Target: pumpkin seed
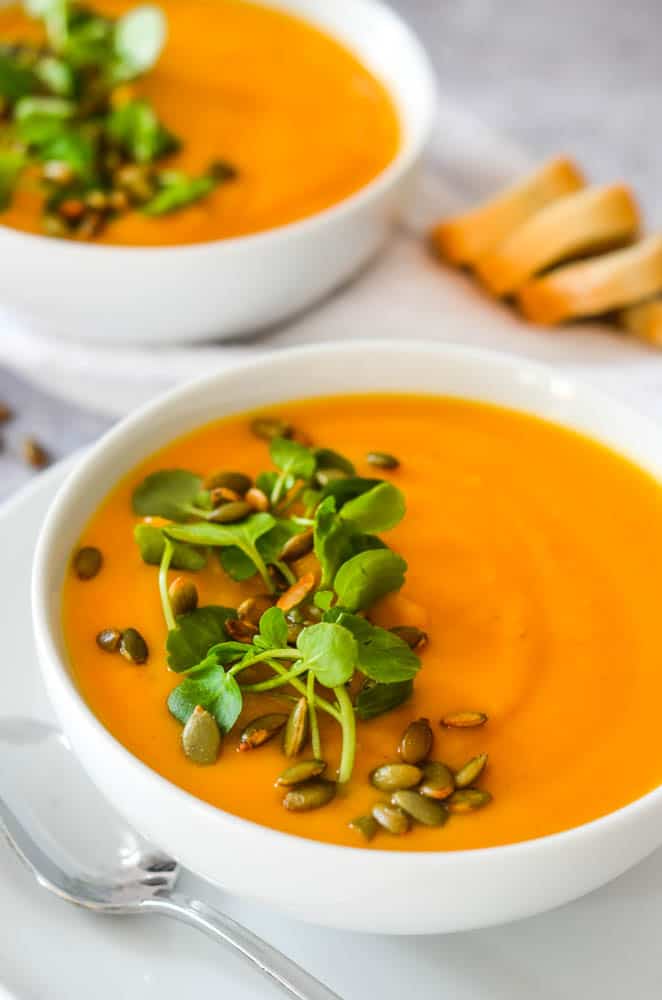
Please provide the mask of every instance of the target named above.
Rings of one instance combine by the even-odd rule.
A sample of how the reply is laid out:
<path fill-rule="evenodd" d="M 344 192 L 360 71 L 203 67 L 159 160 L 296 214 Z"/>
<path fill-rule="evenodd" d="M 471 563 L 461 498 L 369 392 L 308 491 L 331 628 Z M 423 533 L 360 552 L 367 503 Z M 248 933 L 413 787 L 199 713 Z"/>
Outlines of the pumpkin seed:
<path fill-rule="evenodd" d="M 460 712 L 448 713 L 441 720 L 441 725 L 448 728 L 475 728 L 483 725 L 488 721 L 488 717 L 484 712 L 470 711 L 458 711 Z"/>
<path fill-rule="evenodd" d="M 5 402 L 0 402 L 0 423 L 4 423 L 12 419 L 13 413 L 9 406 Z"/>
<path fill-rule="evenodd" d="M 95 577 L 99 572 L 103 563 L 103 557 L 101 552 L 98 548 L 90 546 L 85 546 L 78 550 L 74 557 L 73 564 L 74 570 L 79 579 L 84 580 L 89 580 Z"/>
<path fill-rule="evenodd" d="M 226 488 L 242 496 L 252 487 L 252 478 L 241 472 L 235 471 L 221 470 L 213 473 L 206 477 L 203 484 L 204 489 L 212 491 L 221 488 Z"/>
<path fill-rule="evenodd" d="M 281 713 L 272 713 L 258 717 L 248 724 L 241 732 L 239 746 L 239 751 L 248 751 L 261 746 L 273 738 L 281 731 L 288 721 L 288 715 Z"/>
<path fill-rule="evenodd" d="M 303 624 L 287 622 L 287 638 L 288 644 L 295 645 L 299 636 L 304 628 Z"/>
<path fill-rule="evenodd" d="M 198 704 L 191 714 L 182 732 L 182 747 L 187 758 L 200 765 L 207 765 L 215 763 L 221 747 L 221 734 L 217 723 L 213 716 Z"/>
<path fill-rule="evenodd" d="M 324 780 L 314 780 L 294 787 L 284 797 L 283 804 L 286 809 L 297 812 L 314 810 L 328 804 L 334 797 L 336 793 L 336 783 Z"/>
<path fill-rule="evenodd" d="M 113 653 L 117 651 L 119 647 L 121 639 L 121 633 L 118 629 L 103 629 L 96 637 L 96 642 L 99 647 L 106 652 Z"/>
<path fill-rule="evenodd" d="M 410 723 L 405 730 L 399 745 L 399 754 L 402 761 L 408 764 L 418 764 L 427 758 L 432 748 L 433 738 L 433 733 L 427 718 L 421 718 Z"/>
<path fill-rule="evenodd" d="M 428 633 L 415 626 L 396 626 L 389 630 L 403 640 L 412 649 L 422 648 L 428 642 Z"/>
<path fill-rule="evenodd" d="M 482 790 L 470 788 L 463 788 L 454 792 L 447 802 L 447 807 L 451 813 L 461 814 L 475 811 L 487 805 L 493 799 L 489 792 Z"/>
<path fill-rule="evenodd" d="M 240 500 L 224 503 L 209 516 L 209 519 L 215 523 L 225 524 L 234 523 L 244 519 L 254 511 L 249 503 Z"/>
<path fill-rule="evenodd" d="M 303 557 L 312 551 L 314 538 L 312 527 L 303 532 L 294 536 L 287 541 L 280 552 L 279 559 L 289 563 L 297 560 Z"/>
<path fill-rule="evenodd" d="M 277 602 L 277 607 L 286 612 L 290 611 L 304 600 L 311 592 L 315 586 L 315 577 L 313 573 L 306 573 L 287 589 L 279 598 Z"/>
<path fill-rule="evenodd" d="M 142 664 L 146 662 L 148 658 L 148 646 L 141 634 L 134 628 L 129 628 L 122 631 L 119 647 L 119 651 L 122 656 L 130 662 L 137 664 Z"/>
<path fill-rule="evenodd" d="M 303 749 L 308 737 L 308 702 L 306 697 L 301 697 L 296 703 L 289 716 L 283 734 L 283 751 L 287 757 L 294 757 Z"/>
<path fill-rule="evenodd" d="M 429 798 L 440 800 L 448 798 L 453 792 L 455 787 L 454 777 L 450 769 L 444 763 L 433 761 L 424 765 L 423 772 L 423 780 L 420 786 L 419 790 L 421 794 Z"/>
<path fill-rule="evenodd" d="M 448 818 L 448 812 L 444 804 L 425 797 L 412 790 L 401 789 L 395 792 L 392 797 L 393 804 L 401 809 L 419 823 L 429 826 L 442 826 Z"/>
<path fill-rule="evenodd" d="M 181 615 L 187 614 L 195 610 L 198 604 L 198 592 L 194 583 L 181 576 L 176 578 L 170 585 L 168 590 L 168 594 L 173 614 L 177 617 Z"/>
<path fill-rule="evenodd" d="M 237 609 L 237 613 L 239 618 L 244 620 L 257 627 L 262 616 L 275 602 L 274 598 L 270 595 L 266 594 L 260 594 L 248 598 L 241 603 Z"/>
<path fill-rule="evenodd" d="M 252 487 L 244 494 L 244 500 L 251 505 L 254 510 L 260 512 L 267 512 L 270 507 L 270 502 L 268 497 L 263 491 L 256 487 Z"/>
<path fill-rule="evenodd" d="M 216 487 L 210 491 L 209 498 L 213 508 L 223 505 L 224 503 L 235 502 L 241 500 L 241 495 L 237 492 L 226 487 Z"/>
<path fill-rule="evenodd" d="M 257 627 L 247 620 L 237 619 L 228 619 L 225 623 L 225 630 L 230 638 L 235 641 L 250 644 L 258 631 Z"/>
<path fill-rule="evenodd" d="M 372 840 L 378 831 L 379 824 L 373 815 L 364 815 L 355 818 L 348 824 L 350 828 L 359 832 L 366 841 Z"/>
<path fill-rule="evenodd" d="M 483 771 L 488 761 L 488 756 L 485 752 L 470 759 L 455 775 L 455 783 L 456 787 L 461 789 L 470 786 L 476 781 Z"/>
<path fill-rule="evenodd" d="M 375 804 L 372 810 L 372 815 L 379 825 L 390 833 L 396 835 L 401 835 L 407 832 L 410 826 L 409 816 L 398 807 L 390 803 L 380 803 Z"/>
<path fill-rule="evenodd" d="M 326 770 L 326 762 L 315 759 L 311 759 L 295 763 L 286 769 L 279 777 L 276 782 L 276 787 L 288 787 L 301 784 L 319 776 Z"/>
<path fill-rule="evenodd" d="M 400 464 L 399 460 L 392 454 L 380 451 L 372 451 L 367 454 L 366 458 L 368 463 L 381 468 L 390 469 L 398 468 Z"/>
<path fill-rule="evenodd" d="M 420 768 L 408 763 L 391 763 L 382 765 L 371 772 L 370 779 L 372 785 L 382 791 L 389 792 L 401 789 L 411 788 L 419 784 L 423 777 L 423 773 Z"/>
<path fill-rule="evenodd" d="M 292 425 L 282 419 L 269 417 L 257 417 L 251 423 L 251 431 L 258 437 L 264 440 L 269 441 L 276 437 L 280 437 L 291 438 L 294 432 Z"/>
<path fill-rule="evenodd" d="M 315 479 L 318 486 L 323 487 L 336 480 L 347 478 L 347 473 L 340 469 L 336 468 L 327 468 L 325 469 L 319 469 L 316 473 Z"/>

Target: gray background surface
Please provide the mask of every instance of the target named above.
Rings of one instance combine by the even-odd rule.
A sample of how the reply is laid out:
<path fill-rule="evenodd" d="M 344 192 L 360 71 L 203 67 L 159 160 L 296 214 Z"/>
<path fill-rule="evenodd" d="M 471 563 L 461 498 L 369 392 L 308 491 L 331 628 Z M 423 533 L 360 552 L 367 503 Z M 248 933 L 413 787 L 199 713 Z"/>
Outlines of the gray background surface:
<path fill-rule="evenodd" d="M 659 182 L 662 164 L 662 144 L 659 139 L 662 98 L 662 62 L 660 58 L 661 0 L 633 0 L 628 4 L 614 0 L 436 0 L 390 0 L 418 32 L 436 65 L 442 89 L 494 128 L 539 155 L 560 151 L 573 152 L 596 180 L 626 179 L 639 192 L 649 223 L 658 223 L 662 215 L 662 189 Z M 17 487 L 36 474 L 20 461 L 21 439 L 34 434 L 57 459 L 95 438 L 109 425 L 107 419 L 75 409 L 31 388 L 2 367 L 2 350 L 0 342 L 0 399 L 14 410 L 17 418 L 4 428 L 0 458 L 0 498 L 10 495 Z"/>

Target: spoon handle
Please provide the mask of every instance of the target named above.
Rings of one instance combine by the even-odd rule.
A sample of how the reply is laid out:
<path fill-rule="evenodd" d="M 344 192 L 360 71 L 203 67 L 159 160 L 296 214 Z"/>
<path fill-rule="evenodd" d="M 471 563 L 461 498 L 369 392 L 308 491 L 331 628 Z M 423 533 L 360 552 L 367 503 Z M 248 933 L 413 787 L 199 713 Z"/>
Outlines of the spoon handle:
<path fill-rule="evenodd" d="M 174 893 L 167 896 L 159 896 L 143 901 L 141 909 L 178 919 L 200 930 L 212 938 L 232 947 L 251 962 L 289 995 L 297 1000 L 343 1000 L 292 960 L 228 916 L 203 902 L 190 899 L 178 893 Z"/>

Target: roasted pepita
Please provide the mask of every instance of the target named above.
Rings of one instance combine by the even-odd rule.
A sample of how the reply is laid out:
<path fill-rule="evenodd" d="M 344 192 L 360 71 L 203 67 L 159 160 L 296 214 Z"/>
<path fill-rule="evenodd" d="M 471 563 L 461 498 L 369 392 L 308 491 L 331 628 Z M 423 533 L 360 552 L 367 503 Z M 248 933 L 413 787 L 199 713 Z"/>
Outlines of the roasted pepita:
<path fill-rule="evenodd" d="M 209 519 L 215 523 L 224 524 L 234 523 L 244 519 L 254 511 L 251 505 L 243 500 L 224 503 L 209 515 Z"/>
<path fill-rule="evenodd" d="M 249 621 L 244 619 L 228 619 L 225 623 L 225 629 L 230 639 L 239 642 L 250 644 L 257 633 L 258 628 Z"/>
<path fill-rule="evenodd" d="M 209 495 L 211 503 L 214 508 L 218 507 L 226 503 L 241 501 L 241 495 L 236 491 L 226 487 L 220 486 L 211 490 Z"/>
<path fill-rule="evenodd" d="M 386 469 L 393 469 L 398 468 L 400 464 L 399 459 L 392 454 L 380 451 L 372 451 L 367 454 L 366 459 L 369 464 Z"/>
<path fill-rule="evenodd" d="M 406 789 L 411 788 L 419 784 L 423 777 L 423 773 L 421 769 L 409 763 L 388 763 L 378 767 L 371 772 L 370 777 L 371 784 L 381 791 L 390 792 L 400 789 Z"/>
<path fill-rule="evenodd" d="M 308 714 L 308 702 L 306 697 L 301 697 L 296 703 L 289 716 L 283 732 L 283 753 L 289 757 L 294 757 L 302 750 L 306 743 L 308 736 L 309 723 Z"/>
<path fill-rule="evenodd" d="M 448 811 L 443 803 L 427 798 L 412 790 L 401 789 L 393 793 L 392 800 L 393 804 L 402 810 L 419 823 L 429 826 L 442 826 L 448 818 Z"/>
<path fill-rule="evenodd" d="M 488 761 L 488 756 L 485 752 L 472 758 L 463 765 L 455 774 L 455 786 L 460 789 L 465 788 L 471 785 L 476 781 L 483 771 Z"/>
<path fill-rule="evenodd" d="M 441 725 L 448 728 L 475 728 L 483 725 L 487 722 L 488 717 L 485 713 L 476 711 L 460 711 L 446 714 L 441 720 Z"/>
<path fill-rule="evenodd" d="M 455 783 L 453 775 L 450 769 L 443 762 L 432 761 L 425 764 L 423 768 L 423 780 L 419 788 L 419 792 L 423 795 L 431 799 L 442 800 L 448 798 L 453 792 L 455 787 Z"/>
<path fill-rule="evenodd" d="M 130 627 L 122 631 L 119 647 L 119 651 L 122 656 L 130 662 L 138 665 L 143 664 L 147 661 L 149 653 L 147 644 L 142 635 L 134 628 Z"/>
<path fill-rule="evenodd" d="M 79 579 L 84 580 L 89 580 L 95 577 L 99 572 L 102 567 L 103 561 L 103 557 L 101 552 L 98 548 L 91 546 L 86 546 L 79 549 L 74 556 L 73 565 L 74 570 Z"/>
<path fill-rule="evenodd" d="M 217 723 L 213 716 L 198 704 L 191 714 L 182 732 L 182 746 L 186 757 L 195 763 L 202 765 L 214 764 L 220 751 L 222 737 Z"/>
<path fill-rule="evenodd" d="M 296 786 L 288 791 L 283 800 L 283 804 L 286 809 L 299 812 L 312 810 L 323 807 L 333 799 L 336 793 L 336 783 L 324 780 L 313 780 Z"/>
<path fill-rule="evenodd" d="M 367 841 L 372 840 L 378 831 L 379 824 L 373 815 L 364 815 L 355 818 L 348 823 L 349 827 L 359 833 Z"/>
<path fill-rule="evenodd" d="M 379 802 L 372 808 L 372 815 L 379 825 L 390 833 L 396 835 L 401 835 L 407 832 L 410 826 L 410 821 L 408 815 L 398 807 L 390 803 Z"/>
<path fill-rule="evenodd" d="M 407 643 L 411 649 L 415 650 L 421 648 L 428 643 L 428 633 L 415 626 L 395 626 L 389 630 Z"/>
<path fill-rule="evenodd" d="M 287 563 L 295 561 L 303 557 L 312 551 L 314 537 L 312 527 L 303 532 L 290 538 L 285 544 L 280 552 L 279 559 Z"/>
<path fill-rule="evenodd" d="M 237 609 L 237 613 L 239 618 L 244 620 L 257 627 L 261 617 L 275 603 L 275 599 L 271 595 L 265 594 L 260 594 L 248 598 L 241 603 Z"/>
<path fill-rule="evenodd" d="M 336 468 L 326 468 L 324 469 L 319 469 L 316 474 L 315 479 L 320 488 L 326 486 L 331 482 L 335 480 L 347 478 L 347 473 L 340 469 Z"/>
<path fill-rule="evenodd" d="M 399 754 L 402 761 L 409 764 L 418 764 L 427 759 L 432 748 L 433 740 L 433 734 L 428 718 L 420 718 L 409 723 L 403 735 L 399 745 Z"/>
<path fill-rule="evenodd" d="M 311 780 L 322 775 L 326 768 L 326 762 L 314 759 L 297 762 L 286 769 L 279 777 L 276 782 L 276 787 L 289 787 L 298 785 Z"/>
<path fill-rule="evenodd" d="M 258 512 L 267 512 L 270 507 L 270 502 L 268 497 L 263 491 L 256 487 L 252 487 L 245 493 L 244 498 L 245 502 L 249 503 L 254 510 Z"/>
<path fill-rule="evenodd" d="M 118 651 L 121 639 L 121 632 L 116 629 L 111 628 L 103 630 L 96 635 L 96 642 L 99 647 L 106 652 L 113 653 Z"/>
<path fill-rule="evenodd" d="M 447 801 L 447 806 L 450 812 L 457 814 L 472 812 L 485 806 L 492 801 L 492 797 L 490 793 L 484 790 L 469 788 L 464 788 L 456 790 L 453 794 Z"/>
<path fill-rule="evenodd" d="M 205 489 L 211 491 L 222 488 L 228 489 L 242 497 L 252 486 L 252 478 L 241 472 L 229 470 L 222 470 L 213 473 L 206 477 L 203 484 Z"/>
<path fill-rule="evenodd" d="M 195 584 L 181 576 L 174 579 L 168 589 L 168 595 L 173 613 L 176 617 L 182 615 L 192 612 L 198 606 L 198 592 Z"/>
<path fill-rule="evenodd" d="M 261 746 L 273 738 L 281 731 L 288 721 L 288 715 L 281 713 L 271 713 L 258 717 L 251 722 L 241 731 L 239 746 L 239 751 L 248 751 Z"/>
<path fill-rule="evenodd" d="M 258 437 L 266 441 L 270 441 L 276 437 L 280 437 L 291 438 L 294 432 L 292 425 L 282 419 L 270 417 L 256 417 L 251 423 L 251 431 Z"/>
<path fill-rule="evenodd" d="M 299 604 L 311 593 L 315 586 L 315 577 L 313 573 L 306 573 L 287 589 L 279 598 L 277 602 L 277 607 L 286 612 L 290 611 Z"/>

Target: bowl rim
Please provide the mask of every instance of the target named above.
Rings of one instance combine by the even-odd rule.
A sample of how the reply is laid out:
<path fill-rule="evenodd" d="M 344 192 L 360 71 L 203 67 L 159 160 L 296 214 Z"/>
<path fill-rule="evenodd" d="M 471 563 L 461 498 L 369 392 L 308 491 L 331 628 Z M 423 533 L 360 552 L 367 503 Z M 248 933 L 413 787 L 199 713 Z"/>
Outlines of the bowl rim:
<path fill-rule="evenodd" d="M 660 435 L 656 422 L 608 394 L 571 377 L 559 376 L 558 370 L 512 353 L 420 339 L 408 340 L 362 338 L 346 342 L 311 344 L 271 351 L 186 382 L 152 399 L 117 423 L 97 441 L 84 454 L 57 491 L 41 527 L 33 559 L 31 586 L 32 620 L 42 677 L 57 685 L 79 717 L 114 757 L 121 756 L 128 768 L 137 768 L 146 781 L 154 782 L 179 808 L 192 810 L 210 821 L 240 833 L 249 831 L 276 839 L 281 845 L 293 839 L 322 862 L 360 857 L 363 863 L 382 863 L 380 859 L 389 858 L 388 864 L 405 868 L 457 864 L 529 854 L 570 844 L 614 826 L 637 820 L 638 816 L 662 803 L 662 783 L 634 800 L 593 820 L 556 832 L 506 844 L 455 850 L 386 850 L 336 844 L 278 830 L 214 806 L 175 784 L 133 754 L 104 726 L 85 701 L 56 646 L 49 620 L 48 568 L 59 522 L 66 518 L 73 498 L 92 464 L 103 459 L 105 450 L 159 416 L 160 411 L 173 406 L 228 376 L 248 376 L 257 369 L 267 368 L 278 359 L 319 360 L 342 351 L 359 355 L 367 349 L 393 353 L 412 352 L 441 361 L 458 359 L 478 365 L 486 365 L 513 377 L 515 369 L 548 382 L 562 377 L 564 385 L 597 407 L 603 407 Z M 521 407 L 521 411 L 536 416 L 532 410 Z M 313 392 L 309 398 L 325 394 Z"/>
<path fill-rule="evenodd" d="M 407 132 L 408 119 L 401 113 L 391 87 L 384 80 L 380 81 L 396 107 L 401 128 L 401 141 L 394 157 L 368 182 L 347 196 L 319 211 L 287 223 L 243 235 L 191 243 L 152 246 L 86 243 L 50 237 L 43 234 L 26 232 L 0 222 L 0 238 L 24 243 L 27 249 L 38 246 L 58 248 L 56 252 L 74 257 L 82 254 L 100 259 L 116 253 L 128 257 L 172 256 L 177 253 L 192 257 L 208 252 L 230 253 L 262 246 L 302 234 L 336 219 L 341 220 L 356 210 L 373 202 L 405 175 L 421 155 L 430 140 L 438 99 L 436 76 L 427 52 L 416 34 L 400 14 L 381 0 L 354 0 L 372 11 L 401 34 L 417 60 L 422 84 L 420 90 L 421 124 L 416 134 Z M 331 29 L 319 25 L 320 30 L 346 48 L 351 47 Z M 280 0 L 270 0 L 270 6 L 285 13 L 291 12 Z M 294 15 L 318 27 L 317 23 L 302 12 Z"/>

